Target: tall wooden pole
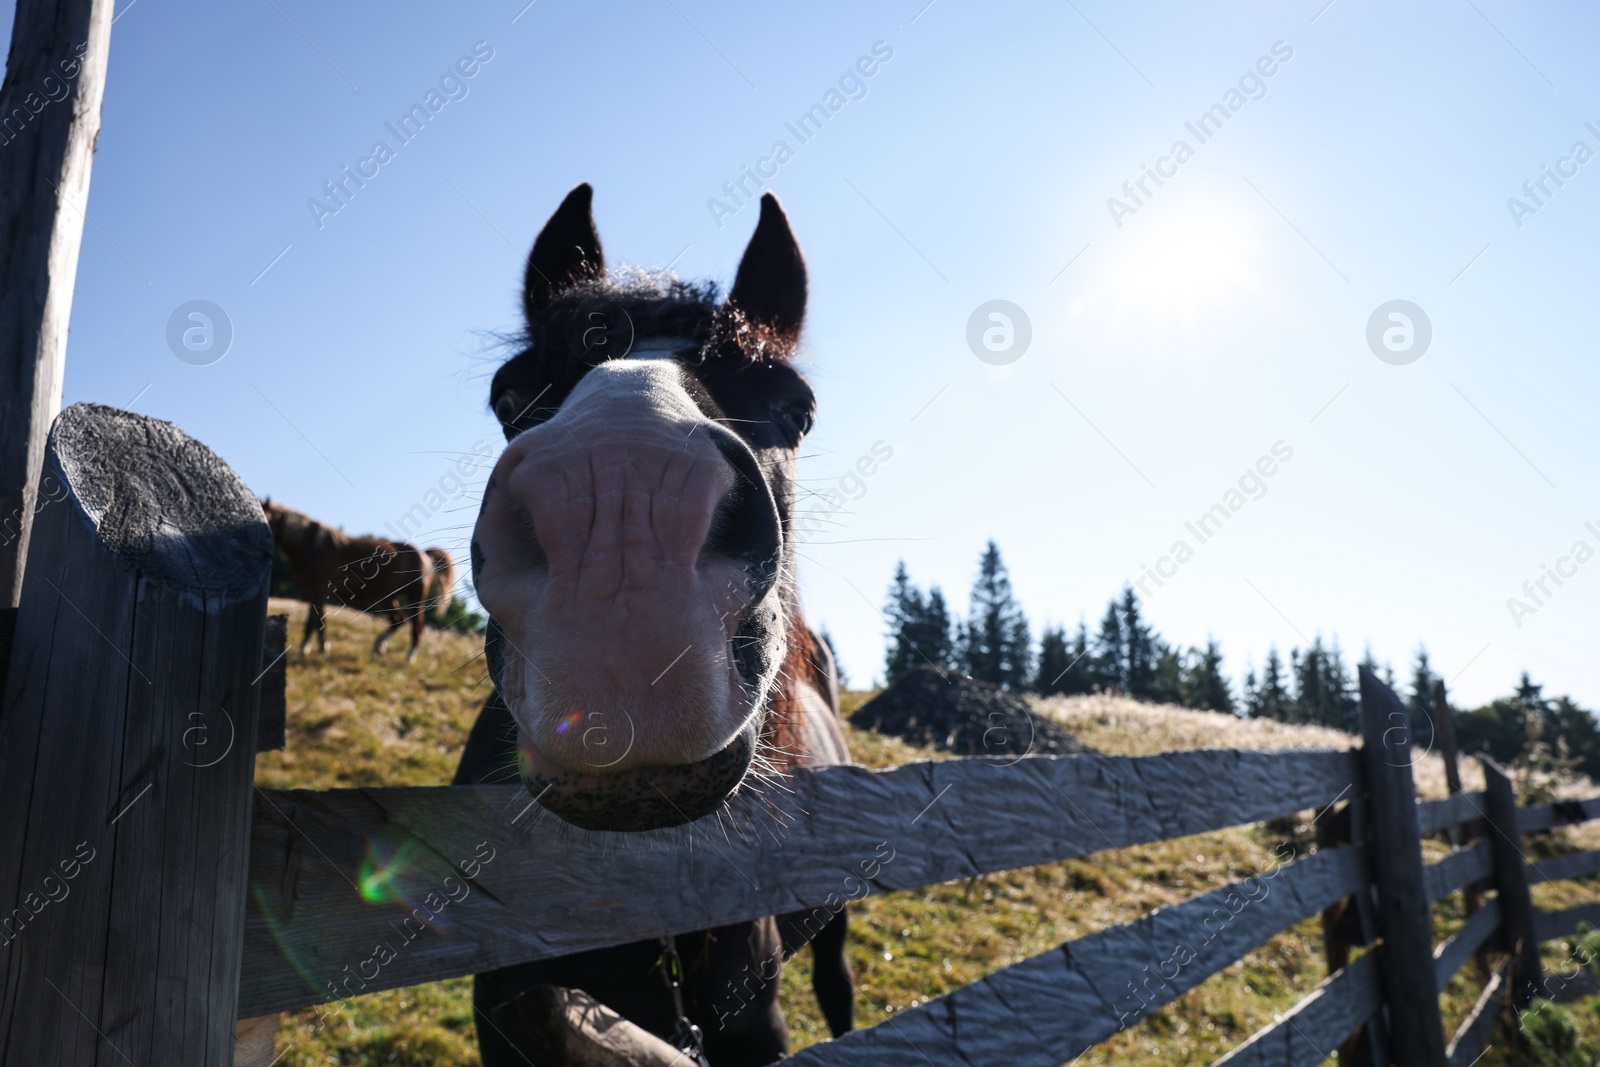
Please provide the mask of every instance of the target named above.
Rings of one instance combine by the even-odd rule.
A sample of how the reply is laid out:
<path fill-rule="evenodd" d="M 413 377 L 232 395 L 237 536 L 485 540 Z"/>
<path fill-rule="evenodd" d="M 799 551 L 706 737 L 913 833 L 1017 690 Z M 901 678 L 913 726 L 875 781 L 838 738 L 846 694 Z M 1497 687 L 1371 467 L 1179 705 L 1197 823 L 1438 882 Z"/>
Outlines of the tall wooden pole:
<path fill-rule="evenodd" d="M 246 902 L 253 773 L 272 542 L 258 501 L 218 456 L 170 424 L 95 405 L 77 404 L 60 414 L 48 438 L 45 461 L 67 495 L 38 514 L 5 693 L 0 701 L 0 938 L 0 1065 L 25 1067 L 228 1067 L 233 1057 Z"/>
<path fill-rule="evenodd" d="M 47 431 L 61 403 L 64 355 L 95 144 L 99 131 L 113 7 L 113 0 L 18 0 L 4 82 L 0 87 L 0 609 L 18 605 Z"/>
<path fill-rule="evenodd" d="M 1431 918 L 1423 871 L 1420 831 L 1414 787 L 1408 711 L 1399 698 L 1364 665 L 1359 670 L 1363 744 L 1362 755 L 1371 817 L 1369 849 L 1378 896 L 1378 924 L 1383 937 L 1381 967 L 1395 1064 L 1405 1067 L 1445 1067 L 1448 1062 L 1433 957 Z"/>

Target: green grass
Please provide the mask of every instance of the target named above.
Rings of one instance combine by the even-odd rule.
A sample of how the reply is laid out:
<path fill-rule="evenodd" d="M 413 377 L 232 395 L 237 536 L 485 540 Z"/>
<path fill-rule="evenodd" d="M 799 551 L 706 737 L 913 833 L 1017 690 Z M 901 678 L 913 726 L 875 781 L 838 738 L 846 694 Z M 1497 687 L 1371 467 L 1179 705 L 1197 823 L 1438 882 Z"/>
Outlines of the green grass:
<path fill-rule="evenodd" d="M 848 955 L 857 980 L 856 1025 L 867 1027 L 1034 954 L 1271 868 L 1285 829 L 1258 826 L 1218 832 L 874 898 L 853 905 Z M 487 689 L 478 639 L 429 630 L 416 664 L 406 665 L 398 638 L 383 661 L 367 655 L 377 623 L 339 609 L 331 613 L 329 657 L 289 655 L 287 751 L 258 758 L 257 784 L 272 788 L 447 784 Z M 1319 918 L 1302 921 L 1078 1061 L 1082 1065 L 1208 1064 L 1308 994 L 1326 975 Z M 403 1067 L 477 1067 L 468 978 L 357 997 L 319 1024 L 317 1008 L 284 1014 L 277 1036 L 281 1067 L 370 1064 Z M 1127 755 L 1204 745 L 1289 745 L 1297 735 L 1244 723 L 1236 739 L 1231 721 L 1095 698 L 1057 715 L 1102 751 Z M 784 969 L 779 993 L 796 1050 L 829 1036 L 810 992 L 810 953 L 802 953 Z M 945 755 L 845 726 L 855 762 L 877 769 Z M 1600 879 L 1535 886 L 1535 904 L 1552 909 L 1600 899 Z M 1600 1056 L 1600 1003 L 1569 1007 L 1586 1064 Z M 1458 1025 L 1478 995 L 1470 966 L 1449 985 L 1443 1001 L 1448 1028 Z M 1435 907 L 1436 941 L 1448 936 L 1465 918 L 1459 893 Z M 1501 1038 L 1479 1067 L 1533 1062 Z M 292 639 L 303 620 L 304 606 L 278 601 L 273 610 L 290 610 Z M 871 694 L 845 693 L 846 714 Z M 1547 966 L 1560 963 L 1560 946 L 1546 946 Z M 1428 843 L 1430 859 L 1443 854 L 1444 845 Z M 1320 734 L 1298 744 L 1328 744 Z M 1579 847 L 1563 837 L 1553 849 Z"/>

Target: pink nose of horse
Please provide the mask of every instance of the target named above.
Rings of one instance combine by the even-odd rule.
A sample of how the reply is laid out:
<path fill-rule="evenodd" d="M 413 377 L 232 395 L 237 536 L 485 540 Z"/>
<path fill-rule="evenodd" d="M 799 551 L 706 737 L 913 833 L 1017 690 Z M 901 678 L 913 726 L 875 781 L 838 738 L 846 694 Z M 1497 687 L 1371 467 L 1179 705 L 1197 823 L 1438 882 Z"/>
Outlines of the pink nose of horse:
<path fill-rule="evenodd" d="M 504 634 L 499 687 L 518 725 L 525 780 L 576 780 L 589 787 L 632 771 L 696 765 L 738 746 L 754 751 L 752 725 L 781 652 L 770 647 L 775 615 L 771 586 L 779 549 L 778 512 L 752 453 L 736 436 L 706 415 L 690 396 L 678 368 L 666 360 L 605 363 L 588 373 L 553 418 L 513 440 L 498 463 L 475 533 L 481 560 L 478 594 Z"/>

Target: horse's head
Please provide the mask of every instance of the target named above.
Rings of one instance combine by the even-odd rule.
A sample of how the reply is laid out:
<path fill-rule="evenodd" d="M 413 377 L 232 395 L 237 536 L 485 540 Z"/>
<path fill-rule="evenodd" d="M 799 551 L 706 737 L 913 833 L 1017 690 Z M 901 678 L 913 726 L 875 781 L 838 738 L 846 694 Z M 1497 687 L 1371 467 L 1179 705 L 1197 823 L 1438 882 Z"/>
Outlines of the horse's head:
<path fill-rule="evenodd" d="M 590 209 L 591 189 L 583 184 L 567 196 L 533 244 L 525 273 L 526 344 L 494 377 L 490 400 L 510 442 L 488 482 L 471 547 L 475 589 L 491 616 L 489 673 L 517 723 L 521 779 L 540 804 L 574 825 L 603 830 L 640 830 L 682 824 L 715 810 L 749 772 L 768 727 L 766 710 L 788 645 L 792 603 L 790 521 L 797 445 L 813 419 L 814 394 L 790 363 L 804 315 L 807 283 L 803 258 L 778 201 L 768 193 L 727 301 L 717 301 L 715 287 L 686 284 L 663 274 L 607 275 Z"/>

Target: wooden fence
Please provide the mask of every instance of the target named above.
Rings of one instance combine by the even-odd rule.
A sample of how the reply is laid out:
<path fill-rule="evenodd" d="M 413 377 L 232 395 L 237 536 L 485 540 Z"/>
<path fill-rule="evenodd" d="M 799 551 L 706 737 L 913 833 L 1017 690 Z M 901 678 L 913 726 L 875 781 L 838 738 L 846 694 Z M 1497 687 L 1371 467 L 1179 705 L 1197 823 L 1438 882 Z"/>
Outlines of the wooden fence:
<path fill-rule="evenodd" d="M 1537 991 L 1568 998 L 1589 989 L 1583 981 L 1544 982 L 1536 947 L 1600 917 L 1600 904 L 1552 914 L 1532 908 L 1530 883 L 1600 874 L 1600 851 L 1527 864 L 1523 835 L 1600 816 L 1600 799 L 1518 809 L 1505 773 L 1485 760 L 1486 790 L 1417 803 L 1405 707 L 1376 677 L 1361 673 L 1362 748 L 1348 751 L 1200 751 L 1135 758 L 1090 756 L 918 763 L 879 773 L 845 766 L 794 775 L 788 823 L 673 848 L 624 843 L 601 850 L 531 816 L 532 799 L 518 786 L 289 791 L 253 789 L 250 770 L 281 644 L 264 654 L 269 539 L 252 497 L 219 459 L 166 423 L 82 404 L 63 412 L 51 433 L 43 475 L 61 480 L 66 496 L 38 513 L 0 714 L 0 822 L 9 832 L 0 861 L 0 1063 L 229 1064 L 237 1020 L 313 1005 L 332 1014 L 341 998 L 612 944 L 1035 865 L 1316 811 L 1323 842 L 1226 887 L 1066 943 L 873 1026 L 799 1052 L 795 1065 L 1061 1065 L 1192 989 L 1293 924 L 1322 913 L 1336 969 L 1312 994 L 1222 1058 L 1227 1065 L 1396 1064 L 1472 1064 L 1499 1023 Z M 1493 964 L 1476 1007 L 1455 1036 L 1443 1033 L 1438 993 L 1476 955 Z M 1431 905 L 1466 889 L 1477 908 L 1455 936 L 1434 945 Z M 1443 860 L 1424 865 L 1422 840 L 1444 834 L 1457 844 Z"/>

